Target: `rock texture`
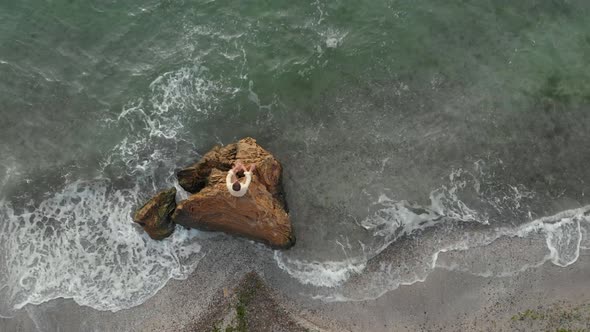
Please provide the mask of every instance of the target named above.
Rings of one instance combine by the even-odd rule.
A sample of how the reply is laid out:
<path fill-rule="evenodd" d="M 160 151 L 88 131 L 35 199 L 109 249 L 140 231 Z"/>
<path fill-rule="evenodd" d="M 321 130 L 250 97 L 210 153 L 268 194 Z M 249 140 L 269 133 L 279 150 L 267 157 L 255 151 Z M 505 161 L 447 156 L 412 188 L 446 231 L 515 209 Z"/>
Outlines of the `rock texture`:
<path fill-rule="evenodd" d="M 177 189 L 173 188 L 168 190 L 160 192 L 141 207 L 135 214 L 133 220 L 137 223 L 141 225 L 151 238 L 158 240 L 164 239 L 173 233 L 175 226 L 170 217 L 176 206 L 175 198 Z"/>
<path fill-rule="evenodd" d="M 186 190 L 194 194 L 178 205 L 172 216 L 172 220 L 176 223 L 186 227 L 212 231 L 220 231 L 249 238 L 261 242 L 265 243 L 274 248 L 289 248 L 295 243 L 295 239 L 287 211 L 281 182 L 282 174 L 282 167 L 279 161 L 257 144 L 254 138 L 244 138 L 236 143 L 221 147 L 215 147 L 196 164 L 178 172 L 179 184 Z M 242 197 L 233 197 L 228 192 L 225 183 L 225 179 L 227 172 L 238 160 L 247 165 L 256 164 L 252 182 L 246 195 Z"/>

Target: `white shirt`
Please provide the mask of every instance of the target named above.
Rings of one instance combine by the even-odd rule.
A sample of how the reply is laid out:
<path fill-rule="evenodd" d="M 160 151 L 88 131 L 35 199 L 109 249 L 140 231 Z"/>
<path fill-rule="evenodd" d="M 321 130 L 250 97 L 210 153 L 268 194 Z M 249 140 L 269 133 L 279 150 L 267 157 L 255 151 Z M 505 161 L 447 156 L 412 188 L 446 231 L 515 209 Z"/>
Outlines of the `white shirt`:
<path fill-rule="evenodd" d="M 246 171 L 244 173 L 246 178 L 246 182 L 244 183 L 240 183 L 241 187 L 242 188 L 238 191 L 233 190 L 232 186 L 233 186 L 232 178 L 235 174 L 232 169 L 227 173 L 226 180 L 226 185 L 228 190 L 231 195 L 237 197 L 241 197 L 245 195 L 251 182 L 252 178 L 252 172 Z"/>

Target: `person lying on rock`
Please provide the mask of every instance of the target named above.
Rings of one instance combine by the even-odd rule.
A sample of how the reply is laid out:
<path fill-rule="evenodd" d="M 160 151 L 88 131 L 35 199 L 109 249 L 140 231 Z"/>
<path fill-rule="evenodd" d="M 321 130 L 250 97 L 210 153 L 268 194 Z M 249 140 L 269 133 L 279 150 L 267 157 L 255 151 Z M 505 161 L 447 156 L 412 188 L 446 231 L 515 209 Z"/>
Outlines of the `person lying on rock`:
<path fill-rule="evenodd" d="M 255 168 L 254 164 L 251 165 L 249 171 L 241 162 L 237 162 L 235 166 L 229 171 L 226 177 L 226 185 L 228 190 L 231 195 L 237 197 L 241 197 L 245 195 L 251 182 L 252 178 L 252 173 Z M 246 182 L 242 184 L 238 181 L 237 175 L 242 169 L 246 178 Z"/>

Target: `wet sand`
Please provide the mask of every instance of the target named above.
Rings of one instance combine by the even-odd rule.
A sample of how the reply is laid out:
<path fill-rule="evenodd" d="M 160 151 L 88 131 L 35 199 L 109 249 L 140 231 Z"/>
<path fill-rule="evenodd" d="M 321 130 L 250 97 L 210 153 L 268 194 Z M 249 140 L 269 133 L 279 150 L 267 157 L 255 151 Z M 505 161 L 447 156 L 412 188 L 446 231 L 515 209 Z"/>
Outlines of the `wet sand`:
<path fill-rule="evenodd" d="M 590 329 L 590 256 L 587 251 L 576 263 L 564 269 L 548 263 L 541 267 L 529 270 L 511 278 L 483 278 L 464 273 L 436 269 L 425 282 L 399 288 L 373 301 L 316 305 L 309 306 L 318 311 L 317 317 L 329 322 L 334 321 L 339 323 L 338 327 L 353 331 L 542 331 L 549 330 L 554 331 L 559 328 L 569 330 Z M 319 318 L 316 323 L 321 324 Z"/>
<path fill-rule="evenodd" d="M 247 323 L 251 331 L 437 331 L 500 331 L 579 330 L 590 329 L 590 255 L 587 250 L 582 252 L 578 261 L 564 269 L 548 263 L 538 268 L 531 269 L 513 277 L 499 278 L 484 278 L 465 273 L 436 269 L 425 281 L 398 288 L 375 300 L 369 301 L 337 303 L 325 303 L 263 286 L 264 291 L 255 293 L 254 299 L 245 306 Z M 153 297 L 140 306 L 114 313 L 98 311 L 87 307 L 81 307 L 71 300 L 56 300 L 37 306 L 27 306 L 11 319 L 0 319 L 1 331 L 206 331 L 221 326 L 235 326 L 236 320 L 235 310 L 239 292 L 251 292 L 252 282 L 245 278 L 253 261 L 241 261 L 224 269 L 217 268 L 225 253 L 209 256 L 188 279 L 171 281 Z M 270 317 L 276 317 L 280 324 L 270 324 Z M 226 325 L 219 324 L 225 318 Z"/>

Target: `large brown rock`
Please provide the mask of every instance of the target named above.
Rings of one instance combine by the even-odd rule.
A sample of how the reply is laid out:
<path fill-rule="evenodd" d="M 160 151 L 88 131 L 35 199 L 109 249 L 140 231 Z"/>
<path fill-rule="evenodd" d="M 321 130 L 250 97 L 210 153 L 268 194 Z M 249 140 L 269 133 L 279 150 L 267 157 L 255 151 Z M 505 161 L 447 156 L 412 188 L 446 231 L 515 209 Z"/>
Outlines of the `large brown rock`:
<path fill-rule="evenodd" d="M 195 193 L 178 205 L 171 219 L 176 223 L 186 227 L 212 231 L 220 231 L 249 238 L 261 242 L 265 243 L 274 248 L 289 248 L 295 243 L 295 239 L 287 211 L 281 182 L 282 176 L 282 167 L 279 161 L 257 144 L 253 138 L 244 138 L 236 143 L 221 147 L 215 147 L 209 152 L 196 164 L 177 173 L 180 185 L 186 190 Z M 225 183 L 227 172 L 237 160 L 247 165 L 256 164 L 256 169 L 247 194 L 242 197 L 233 197 L 227 190 Z"/>
<path fill-rule="evenodd" d="M 168 190 L 160 192 L 143 205 L 135 214 L 133 220 L 137 223 L 141 225 L 151 238 L 158 240 L 163 239 L 171 235 L 175 227 L 170 217 L 176 206 L 175 198 L 177 189 L 173 188 Z"/>
<path fill-rule="evenodd" d="M 207 186 L 210 173 L 214 169 L 218 169 L 224 171 L 229 171 L 232 167 L 232 163 L 236 158 L 237 148 L 237 144 L 231 144 L 223 147 L 217 146 L 203 156 L 199 162 L 187 168 L 180 170 L 177 174 L 179 184 L 182 188 L 191 193 L 197 193 L 206 186 Z"/>

